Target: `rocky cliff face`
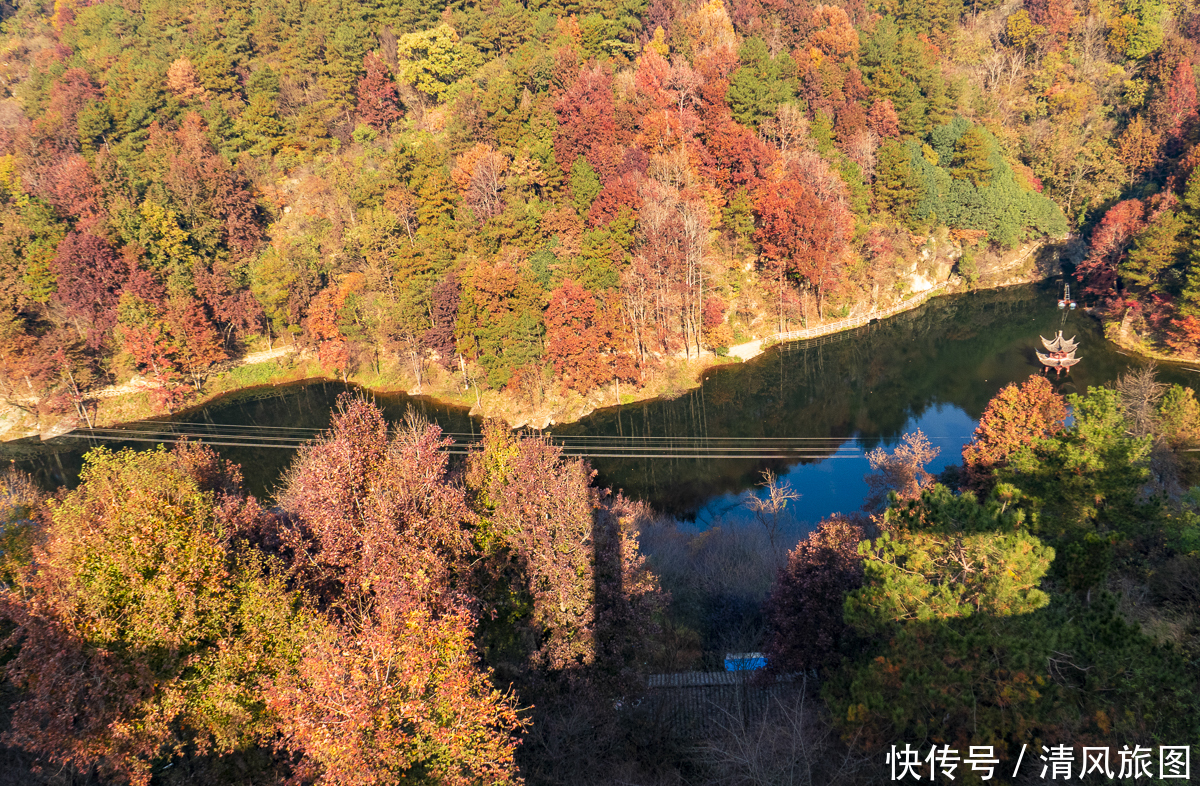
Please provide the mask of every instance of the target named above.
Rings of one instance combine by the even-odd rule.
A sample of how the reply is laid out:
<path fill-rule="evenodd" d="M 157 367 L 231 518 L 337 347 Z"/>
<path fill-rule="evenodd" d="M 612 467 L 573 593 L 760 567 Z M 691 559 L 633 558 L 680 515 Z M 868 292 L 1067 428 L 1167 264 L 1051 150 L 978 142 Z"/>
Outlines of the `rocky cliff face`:
<path fill-rule="evenodd" d="M 981 261 L 977 286 L 991 288 L 1034 282 L 1061 274 L 1063 262 L 1077 263 L 1083 256 L 1086 247 L 1078 238 L 1070 237 L 1064 239 L 1034 241 L 1004 254 L 996 255 Z"/>
<path fill-rule="evenodd" d="M 955 275 L 968 287 L 989 289 L 1034 282 L 1061 274 L 1063 262 L 1078 263 L 1086 252 L 1085 244 L 1074 236 L 1058 239 L 1041 239 L 1027 243 L 1009 251 L 979 250 L 964 249 L 963 244 L 949 233 L 943 230 L 928 238 L 910 265 L 900 272 L 909 292 L 920 293 L 947 282 Z"/>
<path fill-rule="evenodd" d="M 949 280 L 957 264 L 963 258 L 963 249 L 945 230 L 941 230 L 929 237 L 918 253 L 916 258 L 902 274 L 902 278 L 906 283 L 910 292 L 919 293 L 927 291 Z"/>

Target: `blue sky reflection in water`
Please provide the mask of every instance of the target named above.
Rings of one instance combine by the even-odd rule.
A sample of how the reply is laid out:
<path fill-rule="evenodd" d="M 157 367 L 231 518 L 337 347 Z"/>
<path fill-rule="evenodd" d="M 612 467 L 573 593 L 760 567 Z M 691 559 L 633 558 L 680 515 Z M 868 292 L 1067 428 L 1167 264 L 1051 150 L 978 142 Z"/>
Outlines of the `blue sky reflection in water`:
<path fill-rule="evenodd" d="M 1090 386 L 1108 384 L 1143 361 L 1123 353 L 1105 339 L 1097 321 L 1082 313 L 1057 310 L 1058 284 L 1049 283 L 935 298 L 914 311 L 851 332 L 813 341 L 780 345 L 748 363 L 717 368 L 706 374 L 702 387 L 675 398 L 597 411 L 578 423 L 555 429 L 558 435 L 618 435 L 628 440 L 661 435 L 725 444 L 744 443 L 748 452 L 774 444 L 791 444 L 792 454 L 781 449 L 777 458 L 596 459 L 599 482 L 650 502 L 669 515 L 710 525 L 718 515 L 744 516 L 732 502 L 760 481 L 764 468 L 789 477 L 803 495 L 799 507 L 803 519 L 816 520 L 833 511 L 853 512 L 862 505 L 868 467 L 864 453 L 878 446 L 894 447 L 906 432 L 920 426 L 942 451 L 932 469 L 957 462 L 989 400 L 1006 384 L 1019 383 L 1042 371 L 1034 353 L 1043 348 L 1039 336 L 1052 337 L 1059 328 L 1079 340 L 1081 363 L 1068 374 L 1050 379 L 1061 394 L 1082 393 Z M 1159 373 L 1161 381 L 1196 386 L 1200 375 L 1182 367 L 1163 364 Z"/>
<path fill-rule="evenodd" d="M 868 492 L 864 476 L 871 470 L 864 450 L 855 442 L 847 442 L 835 457 L 811 464 L 796 464 L 780 476 L 802 495 L 798 502 L 790 503 L 788 509 L 802 530 L 806 530 L 823 518 L 838 512 L 851 512 L 861 505 Z M 948 404 L 940 404 L 905 422 L 903 434 L 920 429 L 940 452 L 927 468 L 934 476 L 950 465 L 960 463 L 962 447 L 968 443 L 978 422 L 959 407 Z M 749 494 L 766 495 L 763 489 L 752 489 L 737 494 L 727 493 L 710 500 L 697 512 L 695 521 L 686 525 L 688 529 L 702 530 L 715 525 L 743 525 L 755 521 L 744 502 Z M 899 442 L 899 438 L 884 442 L 880 445 L 890 452 Z"/>
<path fill-rule="evenodd" d="M 1084 392 L 1089 385 L 1106 384 L 1140 362 L 1106 342 L 1097 322 L 1081 313 L 1062 313 L 1055 307 L 1059 286 L 1051 283 L 935 298 L 918 309 L 849 333 L 775 347 L 752 361 L 709 370 L 702 385 L 678 396 L 597 410 L 579 422 L 552 427 L 554 437 L 581 445 L 614 447 L 591 459 L 599 484 L 647 501 L 663 513 L 707 527 L 720 516 L 747 516 L 734 502 L 758 483 L 765 468 L 786 476 L 803 495 L 797 508 L 802 520 L 815 521 L 832 512 L 858 510 L 865 494 L 866 452 L 878 446 L 893 448 L 905 433 L 919 426 L 942 451 L 931 470 L 956 462 L 987 402 L 1007 383 L 1020 383 L 1040 370 L 1034 353 L 1058 328 L 1079 339 L 1081 363 L 1054 383 L 1061 393 Z M 248 391 L 151 425 L 157 429 L 207 429 L 257 435 L 326 429 L 342 384 L 316 383 Z M 0 456 L 36 473 L 47 487 L 75 483 L 84 451 L 94 446 L 84 439 L 68 437 L 45 442 L 35 439 L 0 445 Z M 250 491 L 269 501 L 293 458 L 292 450 L 252 445 L 218 447 L 223 456 L 241 465 Z M 367 393 L 395 424 L 413 407 L 454 435 L 477 435 L 481 424 L 462 408 L 400 394 Z M 1200 377 L 1192 368 L 1162 365 L 1160 380 L 1196 386 Z M 144 450 L 154 441 L 129 444 Z"/>

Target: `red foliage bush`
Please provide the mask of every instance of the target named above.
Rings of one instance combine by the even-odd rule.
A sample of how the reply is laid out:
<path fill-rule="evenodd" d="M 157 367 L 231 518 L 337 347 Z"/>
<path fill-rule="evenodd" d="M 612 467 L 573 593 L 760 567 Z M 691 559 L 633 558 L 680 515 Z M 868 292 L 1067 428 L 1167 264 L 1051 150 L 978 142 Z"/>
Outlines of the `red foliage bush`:
<path fill-rule="evenodd" d="M 849 635 L 842 613 L 845 595 L 863 584 L 862 556 L 858 552 L 858 544 L 867 537 L 862 526 L 849 519 L 838 517 L 824 521 L 789 554 L 787 564 L 781 571 L 767 604 L 766 611 L 770 631 L 766 647 L 770 668 L 785 672 L 828 667 L 840 660 L 843 646 Z"/>

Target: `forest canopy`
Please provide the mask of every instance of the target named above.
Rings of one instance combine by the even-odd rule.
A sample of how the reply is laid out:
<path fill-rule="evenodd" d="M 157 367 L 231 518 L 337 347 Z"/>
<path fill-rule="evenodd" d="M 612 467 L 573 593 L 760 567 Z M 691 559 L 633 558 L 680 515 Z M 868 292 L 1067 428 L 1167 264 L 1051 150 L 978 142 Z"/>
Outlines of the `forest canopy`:
<path fill-rule="evenodd" d="M 4 347 L 0 386 L 12 405 L 68 410 L 96 387 L 140 373 L 168 409 L 199 393 L 220 364 L 261 345 L 302 344 L 333 375 L 401 368 L 420 379 L 424 363 L 455 367 L 468 383 L 534 397 L 552 389 L 588 391 L 615 381 L 637 382 L 671 358 L 726 348 L 765 324 L 818 320 L 904 295 L 912 280 L 917 248 L 950 232 L 969 281 L 980 253 L 1105 226 L 1109 206 L 1146 202 L 1137 229 L 1137 255 L 1105 264 L 1147 297 L 1183 342 L 1188 334 L 1187 200 L 1168 206 L 1190 174 L 1196 102 L 1191 7 L 954 4 L 652 1 L 569 4 L 188 4 L 88 3 L 24 4 L 7 12 L 0 152 L 0 335 Z"/>

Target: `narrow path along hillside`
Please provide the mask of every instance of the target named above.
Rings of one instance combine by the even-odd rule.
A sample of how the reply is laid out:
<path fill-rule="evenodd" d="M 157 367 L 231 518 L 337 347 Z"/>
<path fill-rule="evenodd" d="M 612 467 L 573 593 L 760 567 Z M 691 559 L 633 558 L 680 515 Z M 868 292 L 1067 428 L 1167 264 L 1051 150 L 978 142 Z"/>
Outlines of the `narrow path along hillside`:
<path fill-rule="evenodd" d="M 30 427 L 26 411 L 16 406 L 0 404 L 0 440 L 18 439 L 39 434 L 44 440 L 67 433 L 76 427 L 76 416 L 62 416 L 53 424 L 39 424 L 35 427 Z M 297 353 L 296 346 L 289 345 L 251 353 L 225 362 L 219 369 L 223 371 L 240 367 L 268 362 Z M 109 399 L 145 392 L 151 385 L 141 376 L 136 376 L 123 383 L 87 392 L 88 400 Z M 29 399 L 30 406 L 37 404 L 37 399 Z"/>
<path fill-rule="evenodd" d="M 945 289 L 946 284 L 941 284 L 919 294 L 913 298 L 882 310 L 873 309 L 863 314 L 824 324 L 798 330 L 775 334 L 731 347 L 728 351 L 730 355 L 745 360 L 753 359 L 764 351 L 764 344 L 768 346 L 783 342 L 816 338 L 856 328 L 869 323 L 873 320 L 883 319 L 919 306 L 931 297 L 940 293 Z"/>

